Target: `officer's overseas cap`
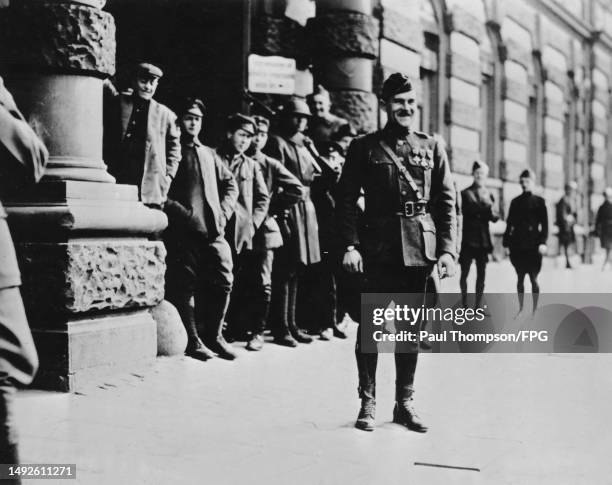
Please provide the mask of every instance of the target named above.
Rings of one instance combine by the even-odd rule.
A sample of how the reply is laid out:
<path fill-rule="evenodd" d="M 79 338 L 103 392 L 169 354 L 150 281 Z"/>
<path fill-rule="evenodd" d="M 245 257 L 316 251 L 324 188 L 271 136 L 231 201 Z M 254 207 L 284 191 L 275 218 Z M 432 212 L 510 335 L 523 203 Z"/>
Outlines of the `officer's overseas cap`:
<path fill-rule="evenodd" d="M 287 116 L 294 115 L 299 115 L 307 117 L 311 117 L 312 115 L 310 110 L 306 102 L 300 98 L 293 97 L 284 105 L 282 113 Z"/>
<path fill-rule="evenodd" d="M 488 171 L 489 170 L 489 166 L 485 163 L 479 160 L 475 160 L 473 163 L 472 168 L 472 172 L 474 172 L 479 169 L 484 169 Z"/>
<path fill-rule="evenodd" d="M 238 130 L 238 129 L 242 129 L 251 135 L 254 136 L 256 132 L 256 123 L 254 119 L 241 113 L 236 113 L 229 116 L 227 120 L 227 130 L 232 133 Z"/>
<path fill-rule="evenodd" d="M 535 179 L 535 173 L 530 169 L 526 169 L 522 172 L 521 173 L 519 178 L 528 178 Z"/>
<path fill-rule="evenodd" d="M 163 71 L 158 67 L 150 63 L 146 62 L 140 62 L 136 67 L 136 72 L 137 76 L 157 79 L 163 77 Z"/>
<path fill-rule="evenodd" d="M 409 77 L 403 74 L 399 73 L 393 73 L 384 81 L 381 93 L 381 97 L 383 100 L 387 100 L 396 95 L 404 92 L 408 92 L 414 89 L 413 85 Z"/>

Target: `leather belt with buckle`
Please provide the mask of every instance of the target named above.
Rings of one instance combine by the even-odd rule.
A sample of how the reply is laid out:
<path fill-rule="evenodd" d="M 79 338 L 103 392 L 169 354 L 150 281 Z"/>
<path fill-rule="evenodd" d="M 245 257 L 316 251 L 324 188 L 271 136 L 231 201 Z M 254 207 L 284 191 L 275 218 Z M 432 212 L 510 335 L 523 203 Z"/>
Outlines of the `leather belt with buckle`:
<path fill-rule="evenodd" d="M 423 215 L 427 213 L 427 202 L 415 202 L 409 201 L 404 203 L 404 207 L 402 212 L 398 212 L 398 215 L 405 217 L 412 217 L 420 215 Z"/>

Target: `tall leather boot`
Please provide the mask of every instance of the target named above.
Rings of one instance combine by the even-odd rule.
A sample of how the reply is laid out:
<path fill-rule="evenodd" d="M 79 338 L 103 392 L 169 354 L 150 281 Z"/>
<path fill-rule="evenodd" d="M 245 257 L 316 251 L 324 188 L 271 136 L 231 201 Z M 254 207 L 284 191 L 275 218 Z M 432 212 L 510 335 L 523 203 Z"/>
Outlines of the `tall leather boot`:
<path fill-rule="evenodd" d="M 194 313 L 194 309 L 190 304 L 190 298 L 185 295 L 167 295 L 168 301 L 174 305 L 178 312 L 185 327 L 188 338 L 188 342 L 185 351 L 185 355 L 201 361 L 205 361 L 215 357 L 214 353 L 206 347 L 198 335 Z"/>
<path fill-rule="evenodd" d="M 290 334 L 288 326 L 289 292 L 289 284 L 288 280 L 283 280 L 274 285 L 272 303 L 273 313 L 273 317 L 272 321 L 273 325 L 274 342 L 280 345 L 290 347 L 297 347 L 298 343 Z"/>
<path fill-rule="evenodd" d="M 230 294 L 224 291 L 211 291 L 208 296 L 206 329 L 207 335 L 206 342 L 207 346 L 221 358 L 228 360 L 234 360 L 237 356 L 230 345 L 226 342 L 222 334 L 222 327 L 229 302 Z"/>
<path fill-rule="evenodd" d="M 359 335 L 355 353 L 357 362 L 359 381 L 359 395 L 361 399 L 361 407 L 355 425 L 356 428 L 366 431 L 373 431 L 375 427 L 375 408 L 376 404 L 375 397 L 375 388 L 376 384 L 375 379 L 378 357 L 378 353 L 362 353 L 360 349 Z"/>
<path fill-rule="evenodd" d="M 291 335 L 298 343 L 311 343 L 313 339 L 298 328 L 296 321 L 297 298 L 298 286 L 298 277 L 295 273 L 289 280 L 288 285 L 288 296 L 287 319 L 288 328 Z"/>

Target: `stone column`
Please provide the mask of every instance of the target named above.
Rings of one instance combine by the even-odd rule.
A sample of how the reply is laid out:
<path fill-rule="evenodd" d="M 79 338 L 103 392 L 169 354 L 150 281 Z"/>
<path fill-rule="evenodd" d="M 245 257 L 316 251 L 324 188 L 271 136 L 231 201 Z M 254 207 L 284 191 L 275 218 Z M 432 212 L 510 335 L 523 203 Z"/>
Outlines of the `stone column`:
<path fill-rule="evenodd" d="M 50 160 L 42 182 L 5 205 L 22 270 L 22 293 L 41 363 L 35 385 L 68 392 L 99 382 L 111 373 L 133 371 L 153 362 L 156 354 L 156 328 L 147 308 L 156 304 L 164 297 L 165 249 L 161 242 L 149 240 L 147 236 L 165 229 L 168 221 L 162 212 L 149 209 L 138 202 L 137 187 L 115 184 L 102 159 L 102 121 L 103 79 L 115 72 L 115 28 L 112 16 L 101 10 L 105 0 L 11 0 L 8 6 L 0 9 L 0 72 L 28 121 L 40 134 L 50 151 Z"/>
<path fill-rule="evenodd" d="M 322 85 L 330 91 L 332 102 L 332 112 L 350 121 L 358 131 L 371 131 L 377 128 L 377 96 L 372 93 L 373 73 L 373 60 L 378 57 L 379 22 L 372 16 L 371 0 L 317 0 L 317 15 L 308 23 L 313 53 L 315 82 Z"/>

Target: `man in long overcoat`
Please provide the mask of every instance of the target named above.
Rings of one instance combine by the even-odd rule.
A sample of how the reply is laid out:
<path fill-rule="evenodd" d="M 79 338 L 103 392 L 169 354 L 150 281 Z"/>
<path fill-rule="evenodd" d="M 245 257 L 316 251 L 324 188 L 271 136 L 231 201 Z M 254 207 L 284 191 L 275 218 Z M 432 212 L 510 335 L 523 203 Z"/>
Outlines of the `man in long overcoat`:
<path fill-rule="evenodd" d="M 293 98 L 284 107 L 280 118 L 279 135 L 271 136 L 265 150 L 266 154 L 280 161 L 304 186 L 303 199 L 289 209 L 289 225 L 291 233 L 277 253 L 274 264 L 273 275 L 273 320 L 276 324 L 275 333 L 279 343 L 286 345 L 293 345 L 286 335 L 290 334 L 299 343 L 309 343 L 313 339 L 298 328 L 296 321 L 296 311 L 298 284 L 298 272 L 305 266 L 311 265 L 321 260 L 317 220 L 315 208 L 310 196 L 310 185 L 320 171 L 320 167 L 305 144 L 304 132 L 311 114 L 306 102 L 298 98 Z"/>

